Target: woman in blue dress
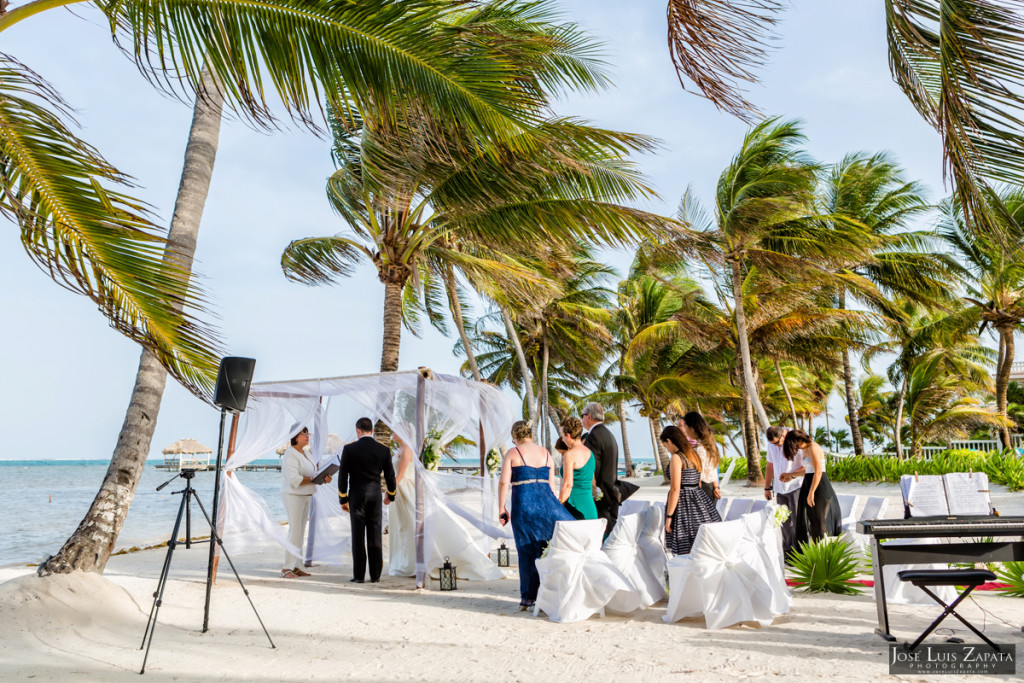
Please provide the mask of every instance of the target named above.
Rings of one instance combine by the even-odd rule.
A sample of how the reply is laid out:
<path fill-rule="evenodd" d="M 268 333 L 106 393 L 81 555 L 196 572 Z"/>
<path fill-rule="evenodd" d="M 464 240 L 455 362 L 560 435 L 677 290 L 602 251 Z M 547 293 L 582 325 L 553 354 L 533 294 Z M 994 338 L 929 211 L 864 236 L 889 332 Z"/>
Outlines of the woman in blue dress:
<path fill-rule="evenodd" d="M 551 457 L 547 450 L 533 442 L 532 429 L 527 421 L 518 421 L 512 427 L 512 436 L 515 446 L 506 453 L 502 466 L 499 488 L 499 520 L 503 526 L 511 520 L 518 558 L 520 578 L 521 610 L 534 606 L 540 583 L 536 563 L 553 535 L 555 522 L 574 520 L 554 495 L 555 479 Z M 511 489 L 511 516 L 506 508 Z"/>

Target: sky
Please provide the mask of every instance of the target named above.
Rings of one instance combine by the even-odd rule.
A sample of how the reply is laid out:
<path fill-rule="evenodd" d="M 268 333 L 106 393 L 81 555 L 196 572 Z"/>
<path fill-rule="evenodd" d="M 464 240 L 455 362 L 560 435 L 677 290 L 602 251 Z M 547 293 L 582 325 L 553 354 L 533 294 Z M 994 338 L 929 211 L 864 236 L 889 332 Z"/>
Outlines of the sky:
<path fill-rule="evenodd" d="M 209 198 L 199 236 L 196 264 L 228 353 L 257 359 L 255 381 L 337 376 L 373 372 L 379 367 L 383 289 L 369 265 L 336 286 L 311 288 L 286 281 L 278 264 L 282 250 L 292 239 L 333 234 L 346 229 L 325 200 L 325 180 L 333 170 L 328 142 L 296 127 L 273 134 L 256 132 L 237 121 L 225 120 Z M 0 425 L 10 444 L 0 459 L 107 459 L 113 451 L 132 389 L 140 348 L 111 329 L 90 300 L 63 290 L 28 260 L 13 224 L 0 233 L 0 306 L 8 323 L 0 341 Z M 828 164 L 853 151 L 892 151 L 914 179 L 924 182 L 935 200 L 943 194 L 940 139 L 919 117 L 889 77 L 882 1 L 795 0 L 779 28 L 778 48 L 751 98 L 767 114 L 802 120 L 810 155 Z M 664 1 L 562 0 L 563 13 L 602 40 L 614 87 L 598 94 L 569 97 L 560 103 L 558 114 L 582 117 L 600 126 L 655 136 L 663 142 L 658 153 L 636 159 L 661 198 L 642 207 L 671 215 L 688 184 L 707 203 L 717 178 L 739 147 L 747 125 L 681 88 L 668 56 Z M 46 11 L 5 31 L 3 49 L 50 81 L 77 111 L 81 136 L 140 184 L 136 195 L 152 204 L 163 222 L 171 217 L 192 107 L 157 93 L 113 44 L 98 11 L 83 7 Z M 169 380 L 150 453 L 184 436 L 216 446 L 218 413 Z M 452 353 L 454 341 L 428 329 L 420 339 L 403 331 L 400 368 L 428 366 L 439 372 L 456 373 L 463 360 Z M 633 415 L 629 435 L 637 455 L 650 457 L 650 440 L 645 422 Z M 606 259 L 622 272 L 631 260 L 629 253 L 609 252 Z M 829 405 L 833 425 L 842 424 L 842 405 L 836 396 Z M 348 424 L 331 430 L 347 434 Z"/>

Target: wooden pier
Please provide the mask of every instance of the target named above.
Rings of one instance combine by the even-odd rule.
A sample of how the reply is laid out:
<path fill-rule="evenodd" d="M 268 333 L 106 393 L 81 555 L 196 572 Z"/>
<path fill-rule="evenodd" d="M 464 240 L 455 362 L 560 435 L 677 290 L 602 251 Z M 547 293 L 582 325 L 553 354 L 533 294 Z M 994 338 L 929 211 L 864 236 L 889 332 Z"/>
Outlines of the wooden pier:
<path fill-rule="evenodd" d="M 257 472 L 276 471 L 281 471 L 281 467 L 280 463 L 269 464 L 255 463 L 252 463 L 235 468 L 240 471 L 253 471 Z M 156 469 L 173 472 L 178 471 L 183 468 L 176 463 L 164 463 L 155 465 Z M 194 466 L 190 465 L 186 468 L 198 471 L 211 471 L 215 469 L 215 464 L 200 464 Z"/>

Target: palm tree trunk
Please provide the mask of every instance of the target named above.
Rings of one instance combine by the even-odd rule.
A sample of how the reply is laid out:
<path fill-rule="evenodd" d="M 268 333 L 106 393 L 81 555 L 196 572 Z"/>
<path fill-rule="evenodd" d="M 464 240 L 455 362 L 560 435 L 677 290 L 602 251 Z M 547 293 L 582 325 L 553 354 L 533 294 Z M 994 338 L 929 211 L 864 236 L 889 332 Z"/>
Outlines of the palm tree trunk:
<path fill-rule="evenodd" d="M 385 280 L 385 294 L 383 316 L 383 328 L 382 351 L 380 366 L 380 372 L 393 372 L 398 370 L 401 338 L 402 294 L 404 282 L 399 282 L 394 280 Z"/>
<path fill-rule="evenodd" d="M 744 411 L 743 418 L 744 440 L 748 469 L 747 478 L 749 486 L 760 486 L 763 482 L 763 476 L 760 461 L 760 454 L 757 422 L 755 421 L 752 401 L 745 394 L 744 399 Z"/>
<path fill-rule="evenodd" d="M 1003 418 L 1007 418 L 1007 390 L 1015 352 L 1014 340 L 1013 336 L 1014 332 L 1012 325 L 1003 325 L 998 328 L 1002 352 L 1002 364 L 997 368 L 996 383 L 996 398 L 998 412 Z M 1004 449 L 1013 447 L 1009 426 L 1004 424 L 1000 429 L 1000 436 Z"/>
<path fill-rule="evenodd" d="M 782 371 L 779 360 L 777 358 L 774 362 L 778 377 L 785 394 L 793 421 L 794 429 L 798 426 L 796 411 L 789 388 Z"/>
<path fill-rule="evenodd" d="M 655 415 L 648 416 L 655 456 L 661 467 L 665 481 L 670 479 L 669 474 L 670 456 L 660 440 L 661 426 L 659 417 Z"/>
<path fill-rule="evenodd" d="M 474 352 L 466 332 L 460 300 L 458 296 L 453 269 L 449 266 L 445 274 L 445 284 L 454 321 L 464 348 L 473 378 L 479 382 L 483 380 L 476 361 Z"/>
<path fill-rule="evenodd" d="M 546 331 L 546 324 L 542 328 L 542 362 L 541 393 L 542 409 L 545 415 L 549 404 L 548 381 L 548 373 L 550 357 L 550 351 Z M 544 440 L 545 446 L 549 451 L 551 447 L 550 438 L 550 431 L 545 420 L 544 425 L 545 438 Z"/>
<path fill-rule="evenodd" d="M 632 477 L 636 475 L 635 467 L 632 463 L 627 433 L 626 406 L 626 401 L 620 400 L 618 407 L 619 415 L 624 457 L 624 463 L 627 477 Z M 625 375 L 625 353 L 620 356 L 619 370 L 621 375 Z"/>
<path fill-rule="evenodd" d="M 851 437 L 853 444 L 855 455 L 863 455 L 864 451 L 863 438 L 860 430 L 854 390 L 850 360 L 849 355 L 849 351 L 844 349 L 842 353 L 843 373 L 846 401 Z"/>
<path fill-rule="evenodd" d="M 904 456 L 902 441 L 902 426 L 907 388 L 907 380 L 905 377 L 902 382 L 898 400 L 895 422 L 894 431 L 896 452 L 898 459 L 903 460 Z"/>
<path fill-rule="evenodd" d="M 122 528 L 148 456 L 167 378 L 166 371 L 149 351 L 142 350 L 134 388 L 111 461 L 99 491 L 78 528 L 58 552 L 40 565 L 37 572 L 42 576 L 79 570 L 102 573 Z M 208 193 L 218 146 L 223 104 L 223 98 L 209 74 L 204 72 L 203 81 L 206 97 L 197 97 L 172 219 L 164 261 L 191 273 L 203 209 Z"/>
<path fill-rule="evenodd" d="M 739 260 L 734 260 L 731 265 L 737 336 L 740 349 L 742 376 L 745 393 L 749 394 L 755 415 L 763 431 L 772 426 L 763 406 L 760 401 L 753 373 L 751 359 L 745 314 L 743 305 L 742 280 Z"/>
<path fill-rule="evenodd" d="M 855 399 L 851 365 L 848 349 L 843 349 L 842 353 L 843 375 L 845 393 L 851 437 L 856 455 L 863 455 L 864 450 L 862 436 L 860 431 Z M 845 309 L 845 287 L 840 287 L 838 295 L 838 309 Z"/>
<path fill-rule="evenodd" d="M 513 323 L 510 317 L 504 308 L 499 307 L 503 320 L 505 324 L 507 333 L 512 343 L 516 353 L 523 379 L 529 411 L 531 425 L 537 425 L 537 399 L 534 394 L 532 381 L 533 373 L 530 369 L 520 340 Z"/>

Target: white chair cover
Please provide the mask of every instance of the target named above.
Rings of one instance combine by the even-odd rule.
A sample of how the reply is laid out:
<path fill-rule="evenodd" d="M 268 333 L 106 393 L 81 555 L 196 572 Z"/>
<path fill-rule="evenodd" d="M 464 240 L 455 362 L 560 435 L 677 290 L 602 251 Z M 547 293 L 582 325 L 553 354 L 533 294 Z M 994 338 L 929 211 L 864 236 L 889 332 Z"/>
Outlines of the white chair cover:
<path fill-rule="evenodd" d="M 883 579 L 888 604 L 923 605 L 936 605 L 935 601 L 919 588 L 908 582 L 901 581 L 898 576 L 899 571 L 914 569 L 947 569 L 949 564 L 941 563 L 926 564 L 888 565 L 883 566 Z M 953 586 L 934 586 L 931 590 L 948 604 L 957 597 L 957 592 Z M 917 544 L 935 544 L 943 541 L 939 539 L 916 539 L 894 539 L 886 542 L 886 545 Z M 877 587 L 873 589 L 875 600 L 879 599 Z"/>
<path fill-rule="evenodd" d="M 741 517 L 749 534 L 756 539 L 758 552 L 763 563 L 762 574 L 770 585 L 772 593 L 771 610 L 775 615 L 789 612 L 792 602 L 792 594 L 787 585 L 785 579 L 781 528 L 776 526 L 773 520 L 774 504 L 757 513 L 746 514 Z"/>
<path fill-rule="evenodd" d="M 626 613 L 647 607 L 658 602 L 666 597 L 663 574 L 657 574 L 652 570 L 638 544 L 646 516 L 645 512 L 618 516 L 616 524 L 602 548 L 615 566 L 625 576 L 631 587 L 630 591 L 621 591 L 615 594 L 607 605 L 607 609 L 615 612 Z"/>
<path fill-rule="evenodd" d="M 646 512 L 652 503 L 650 501 L 640 500 L 635 500 L 631 498 L 623 502 L 620 506 L 618 516 L 621 517 L 632 514 L 646 514 Z"/>
<path fill-rule="evenodd" d="M 638 546 L 647 564 L 654 576 L 658 578 L 664 588 L 667 584 L 666 570 L 668 557 L 666 549 L 664 536 L 665 516 L 665 503 L 651 503 L 646 511 L 642 529 L 638 541 Z"/>
<path fill-rule="evenodd" d="M 730 521 L 739 519 L 741 516 L 750 512 L 754 500 L 746 498 L 738 498 L 733 500 L 723 521 Z"/>
<path fill-rule="evenodd" d="M 841 512 L 841 527 L 844 533 L 854 533 L 857 519 L 855 512 L 859 496 L 846 494 L 837 494 Z"/>
<path fill-rule="evenodd" d="M 767 627 L 772 621 L 772 588 L 758 570 L 763 564 L 755 541 L 747 531 L 747 524 L 742 520 L 701 524 L 691 554 L 673 557 L 668 564 L 670 586 L 668 610 L 663 618 L 666 623 L 673 623 L 684 618 L 704 614 L 707 629 L 717 629 L 743 622 L 755 622 Z"/>
<path fill-rule="evenodd" d="M 752 503 L 748 513 L 757 513 L 765 510 L 768 506 L 769 501 L 764 499 L 755 499 Z"/>
<path fill-rule="evenodd" d="M 720 488 L 724 488 L 730 481 L 736 465 L 736 459 L 732 459 L 726 471 L 720 479 Z"/>
<path fill-rule="evenodd" d="M 553 537 L 544 556 L 535 563 L 541 579 L 534 614 L 544 611 L 552 621 L 568 623 L 584 620 L 597 613 L 603 614 L 604 608 L 618 591 L 630 591 L 631 585 L 600 548 L 606 520 L 556 521 Z"/>

